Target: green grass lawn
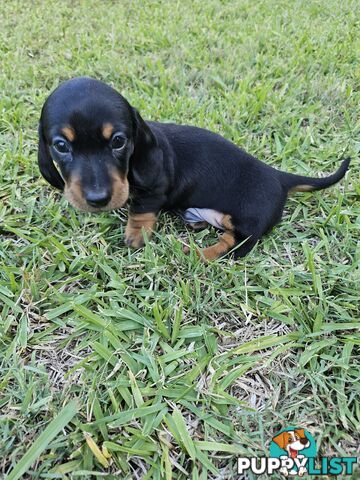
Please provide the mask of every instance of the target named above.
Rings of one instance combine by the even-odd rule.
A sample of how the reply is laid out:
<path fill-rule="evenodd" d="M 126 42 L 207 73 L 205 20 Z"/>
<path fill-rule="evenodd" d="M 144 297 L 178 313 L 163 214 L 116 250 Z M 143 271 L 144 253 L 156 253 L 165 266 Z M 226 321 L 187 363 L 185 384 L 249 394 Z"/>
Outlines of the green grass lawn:
<path fill-rule="evenodd" d="M 5 478 L 64 406 L 74 412 L 62 413 L 57 431 L 52 423 L 40 440 L 43 448 L 31 456 L 22 478 L 191 479 L 236 478 L 236 456 L 266 456 L 271 437 L 281 428 L 295 424 L 308 430 L 315 438 L 322 456 L 354 456 L 359 446 L 359 332 L 358 290 L 359 188 L 359 1 L 224 1 L 216 0 L 148 1 L 45 1 L 25 2 L 9 0 L 0 4 L 0 392 L 0 474 Z M 181 239 L 203 245 L 213 243 L 217 233 L 210 229 L 194 234 L 170 214 L 162 214 L 156 238 L 139 251 L 131 251 L 123 245 L 126 210 L 96 216 L 78 213 L 40 177 L 36 161 L 38 120 L 44 99 L 60 81 L 79 75 L 93 76 L 114 85 L 147 119 L 192 124 L 218 132 L 269 164 L 288 171 L 315 176 L 335 171 L 343 155 L 354 157 L 348 176 L 339 184 L 322 192 L 298 194 L 288 201 L 282 222 L 245 258 L 236 262 L 227 258 L 206 265 L 182 252 Z M 70 402 L 76 398 L 78 413 Z"/>

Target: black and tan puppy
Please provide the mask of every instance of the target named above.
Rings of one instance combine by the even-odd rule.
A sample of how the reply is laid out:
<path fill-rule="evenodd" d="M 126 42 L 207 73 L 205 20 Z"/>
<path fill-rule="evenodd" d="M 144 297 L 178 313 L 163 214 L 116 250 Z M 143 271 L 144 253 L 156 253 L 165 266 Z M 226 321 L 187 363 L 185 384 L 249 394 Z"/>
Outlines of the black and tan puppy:
<path fill-rule="evenodd" d="M 280 221 L 288 194 L 293 191 L 311 191 L 325 188 L 339 181 L 345 174 L 350 160 L 344 160 L 337 172 L 327 178 L 310 178 L 279 171 L 261 162 L 217 134 L 195 127 L 144 121 L 136 110 L 116 91 L 102 82 L 90 78 L 83 77 L 70 80 L 60 85 L 48 98 L 42 110 L 39 131 L 39 147 L 38 158 L 40 170 L 45 179 L 55 187 L 64 191 L 66 197 L 74 206 L 84 211 L 97 212 L 122 207 L 129 199 L 129 218 L 126 230 L 126 243 L 138 249 L 143 243 L 143 232 L 150 236 L 154 228 L 160 210 L 183 210 L 192 207 L 212 209 L 219 213 L 224 231 L 217 244 L 202 250 L 201 255 L 207 259 L 213 259 L 235 248 L 235 256 L 244 256 L 250 251 L 263 234 Z"/>

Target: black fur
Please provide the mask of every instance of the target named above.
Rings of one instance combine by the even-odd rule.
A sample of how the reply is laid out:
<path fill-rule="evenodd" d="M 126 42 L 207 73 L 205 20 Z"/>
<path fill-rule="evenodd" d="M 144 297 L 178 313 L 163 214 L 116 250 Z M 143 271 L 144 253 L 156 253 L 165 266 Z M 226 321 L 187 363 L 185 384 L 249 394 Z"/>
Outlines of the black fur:
<path fill-rule="evenodd" d="M 42 124 L 40 123 L 38 131 L 39 138 L 38 149 L 38 162 L 40 170 L 45 179 L 52 185 L 56 188 L 63 190 L 64 186 L 64 181 L 58 171 L 55 167 L 50 154 L 47 142 L 46 142 L 43 131 Z"/>
<path fill-rule="evenodd" d="M 247 241 L 236 250 L 237 257 L 247 254 L 262 235 L 280 221 L 289 191 L 301 185 L 312 190 L 325 188 L 339 181 L 345 174 L 349 164 L 349 159 L 344 160 L 338 171 L 327 178 L 310 178 L 278 171 L 253 157 L 219 135 L 198 127 L 144 121 L 136 110 L 115 90 L 99 81 L 83 77 L 65 82 L 52 93 L 44 105 L 40 121 L 39 164 L 41 172 L 47 181 L 61 190 L 70 176 L 75 173 L 80 177 L 82 190 L 85 197 L 89 191 L 104 188 L 110 189 L 108 169 L 115 168 L 128 178 L 130 189 L 130 213 L 158 212 L 162 209 L 172 210 L 192 207 L 210 208 L 231 216 L 236 244 Z M 72 146 L 72 157 L 68 162 L 63 162 L 50 153 L 54 136 L 60 136 L 59 129 L 69 124 L 77 134 Z M 115 158 L 101 134 L 101 124 L 110 123 L 127 138 L 127 145 L 123 152 Z M 54 165 L 53 159 L 58 163 L 61 177 Z"/>

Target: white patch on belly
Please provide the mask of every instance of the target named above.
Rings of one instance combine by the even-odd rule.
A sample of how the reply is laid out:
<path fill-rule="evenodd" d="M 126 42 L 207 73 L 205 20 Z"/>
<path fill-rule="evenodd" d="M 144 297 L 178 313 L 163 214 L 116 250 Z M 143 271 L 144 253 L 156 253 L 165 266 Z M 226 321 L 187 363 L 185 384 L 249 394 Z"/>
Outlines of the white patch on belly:
<path fill-rule="evenodd" d="M 211 225 L 219 229 L 224 230 L 222 222 L 223 220 L 224 214 L 215 210 L 211 209 L 201 208 L 190 208 L 185 210 L 177 210 L 177 214 L 183 219 L 185 223 L 189 224 L 201 222 L 205 221 Z"/>

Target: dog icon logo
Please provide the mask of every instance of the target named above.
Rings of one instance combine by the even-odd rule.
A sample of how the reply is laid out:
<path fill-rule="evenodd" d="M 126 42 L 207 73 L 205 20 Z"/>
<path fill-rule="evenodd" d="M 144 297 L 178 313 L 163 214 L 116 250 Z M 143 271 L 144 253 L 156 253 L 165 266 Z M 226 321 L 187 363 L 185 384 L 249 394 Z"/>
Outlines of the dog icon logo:
<path fill-rule="evenodd" d="M 273 437 L 270 446 L 270 456 L 274 458 L 280 458 L 282 465 L 280 472 L 285 476 L 293 475 L 304 476 L 307 472 L 306 466 L 308 458 L 316 456 L 316 445 L 315 441 L 309 433 L 302 428 L 288 427 Z"/>
<path fill-rule="evenodd" d="M 245 475 L 247 471 L 259 476 L 266 474 L 273 478 L 273 475 L 279 473 L 286 477 L 291 477 L 296 476 L 308 478 L 312 476 L 317 479 L 320 476 L 327 476 L 352 475 L 358 462 L 357 457 L 323 457 L 317 458 L 317 448 L 315 440 L 310 433 L 306 430 L 297 426 L 291 426 L 281 430 L 272 438 L 269 448 L 270 456 L 254 457 L 238 457 L 237 462 L 237 473 L 240 475 Z"/>

